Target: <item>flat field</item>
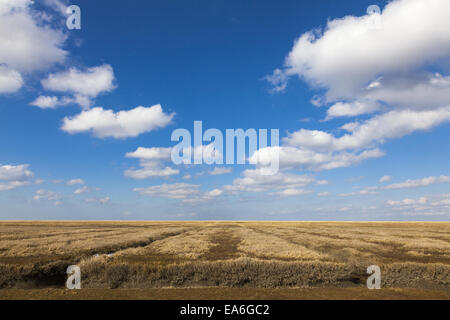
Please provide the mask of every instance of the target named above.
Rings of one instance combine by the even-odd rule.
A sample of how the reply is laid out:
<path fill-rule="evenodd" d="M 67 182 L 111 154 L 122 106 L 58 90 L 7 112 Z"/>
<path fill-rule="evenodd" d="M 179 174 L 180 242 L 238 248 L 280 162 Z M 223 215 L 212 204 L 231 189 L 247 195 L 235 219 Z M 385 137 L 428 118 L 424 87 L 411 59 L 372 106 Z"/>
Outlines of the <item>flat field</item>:
<path fill-rule="evenodd" d="M 109 222 L 9 221 L 0 223 L 0 299 L 58 299 L 125 298 L 140 299 L 175 298 L 223 299 L 234 298 L 303 299 L 307 298 L 330 299 L 340 298 L 347 299 L 450 298 L 450 222 L 207 222 Z M 76 264 L 81 268 L 82 291 L 64 290 L 67 266 Z M 382 290 L 367 290 L 366 285 L 367 277 L 366 270 L 369 265 L 377 265 L 381 268 Z"/>

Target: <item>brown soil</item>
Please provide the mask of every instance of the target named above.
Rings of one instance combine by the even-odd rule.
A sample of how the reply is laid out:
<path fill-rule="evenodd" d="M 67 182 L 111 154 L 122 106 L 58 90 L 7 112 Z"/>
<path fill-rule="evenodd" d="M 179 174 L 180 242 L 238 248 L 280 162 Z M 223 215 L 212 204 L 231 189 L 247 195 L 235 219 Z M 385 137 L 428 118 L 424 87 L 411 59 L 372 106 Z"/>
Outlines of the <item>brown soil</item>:
<path fill-rule="evenodd" d="M 371 290 L 360 288 L 277 288 L 271 289 L 210 287 L 206 288 L 172 288 L 150 289 L 86 289 L 76 290 L 54 289 L 44 289 L 22 290 L 16 289 L 0 290 L 0 300 L 13 300 L 18 299 L 33 300 L 37 299 L 41 300 L 325 300 L 353 300 L 357 299 L 372 300 L 405 300 L 428 299 L 450 300 L 450 292 L 445 291 L 418 289 L 389 289 Z"/>

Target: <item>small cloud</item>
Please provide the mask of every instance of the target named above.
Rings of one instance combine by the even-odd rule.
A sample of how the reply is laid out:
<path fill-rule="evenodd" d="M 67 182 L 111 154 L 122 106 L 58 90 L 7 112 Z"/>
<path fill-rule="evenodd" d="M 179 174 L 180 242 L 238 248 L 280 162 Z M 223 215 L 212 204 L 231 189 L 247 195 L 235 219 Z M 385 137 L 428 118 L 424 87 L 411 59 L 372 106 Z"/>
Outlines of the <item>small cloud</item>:
<path fill-rule="evenodd" d="M 388 175 L 385 175 L 379 179 L 380 184 L 381 183 L 390 181 L 392 178 L 392 177 Z"/>
<path fill-rule="evenodd" d="M 350 206 L 345 206 L 340 208 L 338 211 L 341 212 L 346 212 L 352 209 L 352 205 L 348 205 Z"/>
<path fill-rule="evenodd" d="M 215 189 L 208 192 L 201 192 L 199 189 L 200 185 L 184 183 L 176 183 L 174 184 L 165 184 L 153 186 L 145 188 L 136 188 L 132 190 L 136 192 L 143 196 L 181 200 L 183 202 L 192 204 L 209 201 L 221 195 L 223 191 L 219 189 Z"/>
<path fill-rule="evenodd" d="M 289 77 L 286 73 L 286 72 L 280 69 L 275 69 L 273 73 L 272 74 L 265 77 L 264 79 L 269 82 L 272 86 L 272 89 L 269 91 L 272 93 L 279 93 L 285 91 L 288 81 Z"/>
<path fill-rule="evenodd" d="M 34 100 L 34 101 L 30 103 L 30 105 L 38 107 L 42 109 L 55 109 L 56 107 L 66 105 L 72 102 L 72 100 L 68 98 L 64 98 L 60 99 L 58 97 L 54 96 L 39 96 L 39 97 Z"/>
<path fill-rule="evenodd" d="M 220 196 L 223 192 L 223 191 L 219 189 L 215 189 L 207 193 L 209 196 L 214 197 Z"/>
<path fill-rule="evenodd" d="M 83 186 L 83 187 L 76 189 L 74 192 L 75 195 L 86 193 L 90 192 L 91 191 L 90 188 L 86 187 L 88 186 Z"/>
<path fill-rule="evenodd" d="M 364 189 L 356 192 L 346 193 L 342 193 L 338 195 L 341 197 L 345 197 L 361 195 L 371 195 L 379 193 L 373 190 L 377 190 L 370 187 L 368 187 Z"/>
<path fill-rule="evenodd" d="M 103 205 L 108 203 L 110 201 L 110 197 L 106 197 L 102 198 L 90 198 L 86 199 L 86 202 L 91 203 L 95 203 Z"/>
<path fill-rule="evenodd" d="M 322 96 L 315 95 L 310 101 L 311 104 L 316 107 L 320 107 L 326 104 L 325 100 L 326 99 Z"/>
<path fill-rule="evenodd" d="M 312 191 L 310 191 L 302 189 L 289 188 L 278 192 L 272 193 L 283 197 L 288 197 L 304 195 L 312 193 Z"/>
<path fill-rule="evenodd" d="M 232 172 L 232 168 L 230 166 L 229 168 L 225 167 L 216 167 L 208 174 L 213 175 L 221 175 L 225 174 L 230 173 Z"/>
<path fill-rule="evenodd" d="M 377 111 L 382 107 L 378 103 L 369 101 L 356 101 L 352 102 L 337 102 L 327 110 L 327 115 L 324 121 L 327 121 L 337 117 L 353 117 L 364 114 L 369 114 Z"/>
<path fill-rule="evenodd" d="M 428 201 L 429 200 L 425 197 L 421 197 L 418 199 L 411 199 L 407 198 L 400 201 L 388 200 L 386 203 L 390 206 L 409 206 L 421 204 L 426 204 Z"/>
<path fill-rule="evenodd" d="M 71 179 L 73 180 L 69 180 L 67 183 L 67 185 L 76 185 L 78 184 L 83 185 L 85 183 L 83 179 Z"/>
<path fill-rule="evenodd" d="M 409 180 L 399 183 L 391 184 L 384 187 L 382 188 L 385 189 L 401 189 L 408 188 L 425 187 L 431 185 L 443 183 L 449 183 L 450 181 L 450 176 L 446 176 L 442 175 L 443 176 L 432 176 L 420 179 L 413 180 Z"/>
<path fill-rule="evenodd" d="M 57 192 L 47 190 L 43 189 L 38 189 L 33 197 L 33 199 L 37 201 L 39 200 L 58 201 L 60 198 L 60 194 Z"/>

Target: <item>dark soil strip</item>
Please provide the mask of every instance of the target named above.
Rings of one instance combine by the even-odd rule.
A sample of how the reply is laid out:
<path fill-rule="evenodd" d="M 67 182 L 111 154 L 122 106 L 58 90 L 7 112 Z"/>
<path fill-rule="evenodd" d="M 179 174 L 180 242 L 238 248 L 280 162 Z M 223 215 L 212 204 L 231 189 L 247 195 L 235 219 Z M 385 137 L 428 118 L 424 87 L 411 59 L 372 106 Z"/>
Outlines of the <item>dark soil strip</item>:
<path fill-rule="evenodd" d="M 238 247 L 241 241 L 241 239 L 237 237 L 232 232 L 228 231 L 224 228 L 220 228 L 217 233 L 211 236 L 210 240 L 214 245 L 209 251 L 201 257 L 209 261 L 226 260 L 237 258 L 239 256 L 239 252 Z"/>

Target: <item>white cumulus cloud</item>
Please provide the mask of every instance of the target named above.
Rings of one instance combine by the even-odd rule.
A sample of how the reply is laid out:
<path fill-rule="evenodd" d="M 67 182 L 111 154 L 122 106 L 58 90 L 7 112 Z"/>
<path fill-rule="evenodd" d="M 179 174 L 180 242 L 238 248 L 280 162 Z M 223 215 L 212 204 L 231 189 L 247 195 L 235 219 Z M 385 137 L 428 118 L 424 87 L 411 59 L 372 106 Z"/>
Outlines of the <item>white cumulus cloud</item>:
<path fill-rule="evenodd" d="M 182 201 L 188 203 L 196 203 L 203 202 L 215 199 L 221 195 L 223 191 L 219 189 L 215 189 L 207 192 L 203 192 L 199 190 L 200 185 L 196 184 L 180 183 L 175 183 L 173 184 L 165 184 L 153 186 L 145 188 L 135 188 L 134 191 L 144 196 L 148 196 L 152 197 L 174 199 Z"/>
<path fill-rule="evenodd" d="M 83 111 L 79 114 L 73 117 L 66 117 L 63 121 L 62 130 L 71 134 L 83 132 L 90 132 L 95 136 L 99 138 L 114 137 L 112 138 L 121 139 L 131 137 L 135 137 L 143 133 L 149 132 L 159 128 L 163 128 L 169 124 L 175 114 L 166 114 L 162 109 L 161 105 L 155 105 L 151 107 L 146 107 L 140 106 L 130 110 L 114 112 L 113 110 L 106 110 L 101 107 L 97 107 L 92 109 Z"/>
<path fill-rule="evenodd" d="M 280 172 L 274 175 L 262 175 L 259 169 L 254 170 L 248 169 L 242 172 L 242 177 L 234 179 L 232 184 L 224 186 L 224 190 L 234 193 L 239 192 L 263 192 L 282 189 L 287 190 L 300 189 L 314 182 L 314 178 L 307 175 L 302 175 Z"/>
<path fill-rule="evenodd" d="M 49 22 L 49 18 L 54 13 L 48 12 L 39 12 L 34 9 L 34 2 L 30 0 L 2 0 L 0 3 L 0 43 L 2 44 L 0 48 L 0 94 L 16 92 L 23 86 L 24 82 L 23 75 L 36 71 L 44 71 L 54 65 L 63 63 L 66 59 L 68 52 L 63 47 L 67 38 L 66 34 L 61 30 L 57 29 Z M 62 19 L 61 15 L 57 13 L 58 18 Z"/>
<path fill-rule="evenodd" d="M 66 35 L 62 31 L 54 29 L 43 20 L 41 15 L 32 10 L 33 1 L 29 0 L 2 0 L 0 3 L 0 43 L 2 43 L 0 51 L 0 63 L 21 72 L 27 72 L 44 69 L 55 64 L 64 62 L 68 52 L 62 48 L 66 39 Z"/>
<path fill-rule="evenodd" d="M 283 170 L 287 169 L 308 170 L 318 171 L 336 169 L 336 168 L 347 167 L 368 159 L 381 157 L 385 154 L 377 148 L 365 150 L 361 152 L 347 152 L 343 151 L 339 152 L 327 151 L 323 152 L 319 152 L 305 148 L 282 146 L 280 147 L 269 147 L 257 150 L 250 158 L 250 162 L 255 164 L 262 163 L 262 164 L 269 163 L 278 153 L 280 168 Z"/>
<path fill-rule="evenodd" d="M 136 169 L 127 169 L 124 173 L 125 176 L 135 179 L 146 179 L 156 177 L 165 177 L 179 174 L 179 169 L 174 169 L 170 167 L 162 167 L 157 164 L 149 163 L 143 163 L 142 168 Z"/>
<path fill-rule="evenodd" d="M 399 189 L 410 188 L 423 187 L 435 184 L 444 183 L 449 183 L 450 181 L 450 176 L 446 176 L 442 175 L 443 176 L 432 176 L 420 179 L 413 179 L 407 180 L 403 182 L 392 184 L 384 187 L 384 189 Z"/>
<path fill-rule="evenodd" d="M 104 65 L 88 68 L 85 70 L 80 70 L 76 68 L 71 68 L 67 71 L 51 74 L 45 79 L 41 81 L 43 88 L 50 91 L 73 94 L 74 98 L 70 98 L 70 102 L 76 103 L 85 108 L 89 107 L 93 104 L 92 100 L 102 93 L 111 92 L 115 87 L 114 82 L 115 78 L 113 69 L 110 65 Z"/>
<path fill-rule="evenodd" d="M 33 172 L 28 169 L 29 165 L 25 164 L 19 165 L 0 165 L 0 191 L 15 189 L 15 188 L 30 184 L 31 180 L 34 176 Z"/>
<path fill-rule="evenodd" d="M 448 58 L 450 54 L 450 3 L 446 0 L 396 0 L 389 2 L 379 16 L 365 15 L 360 17 L 349 16 L 339 19 L 330 20 L 323 32 L 308 32 L 300 36 L 286 59 L 284 73 L 288 75 L 296 75 L 316 86 L 320 86 L 328 89 L 328 100 L 334 100 L 340 98 L 352 98 L 368 85 L 382 75 L 386 76 L 395 76 L 408 70 L 416 70 L 431 61 L 437 61 Z M 283 79 L 279 70 L 275 70 L 278 79 Z M 373 25 L 376 18 L 378 19 L 376 27 Z"/>
<path fill-rule="evenodd" d="M 171 152 L 172 148 L 168 147 L 167 148 L 157 147 L 148 148 L 142 147 L 138 147 L 137 151 L 132 152 L 128 152 L 125 157 L 132 158 L 136 158 L 141 160 L 152 161 L 169 161 L 171 158 Z"/>
<path fill-rule="evenodd" d="M 43 189 L 38 189 L 33 197 L 33 199 L 37 201 L 39 200 L 56 201 L 55 204 L 59 204 L 61 196 L 58 192 L 56 192 L 48 190 Z"/>
<path fill-rule="evenodd" d="M 165 177 L 178 174 L 179 170 L 166 166 L 164 166 L 164 162 L 169 162 L 171 159 L 171 147 L 166 148 L 156 147 L 149 148 L 139 147 L 136 151 L 127 153 L 125 157 L 132 158 L 136 158 L 140 160 L 141 168 L 137 169 L 127 169 L 124 173 L 125 176 L 136 179 L 144 179 L 156 177 Z"/>
<path fill-rule="evenodd" d="M 450 107 L 446 107 L 435 110 L 425 111 L 399 110 L 400 111 L 393 111 L 374 117 L 363 122 L 354 122 L 345 124 L 341 129 L 351 132 L 338 137 L 323 131 L 302 129 L 292 133 L 283 140 L 287 145 L 321 151 L 338 151 L 348 149 L 361 149 L 369 147 L 377 143 L 382 143 L 388 139 L 399 138 L 418 130 L 426 130 L 443 123 L 450 121 Z"/>
<path fill-rule="evenodd" d="M 272 193 L 274 194 L 283 197 L 290 197 L 303 195 L 310 194 L 313 192 L 311 191 L 302 189 L 288 188 L 290 189 L 286 189 Z"/>
<path fill-rule="evenodd" d="M 342 117 L 357 117 L 364 114 L 376 114 L 367 120 L 350 122 L 340 127 L 344 134 L 334 134 L 320 130 L 300 129 L 284 137 L 279 160 L 288 159 L 307 168 L 314 167 L 319 170 L 347 166 L 367 158 L 379 157 L 383 153 L 376 147 L 390 139 L 397 139 L 414 132 L 428 130 L 450 121 L 450 76 L 446 74 L 450 57 L 450 2 L 446 0 L 393 0 L 388 3 L 380 14 L 369 14 L 361 16 L 347 16 L 330 20 L 323 30 L 316 29 L 300 36 L 287 56 L 283 68 L 276 69 L 272 75 L 266 78 L 278 92 L 285 90 L 290 77 L 297 76 L 322 93 L 315 95 L 311 102 L 317 106 L 328 106 L 326 120 Z"/>
<path fill-rule="evenodd" d="M 326 120 L 329 120 L 338 117 L 350 117 L 359 115 L 364 114 L 372 113 L 381 109 L 381 107 L 378 103 L 370 101 L 365 102 L 363 101 L 356 101 L 352 102 L 338 102 L 330 107 L 327 111 L 327 115 Z"/>

